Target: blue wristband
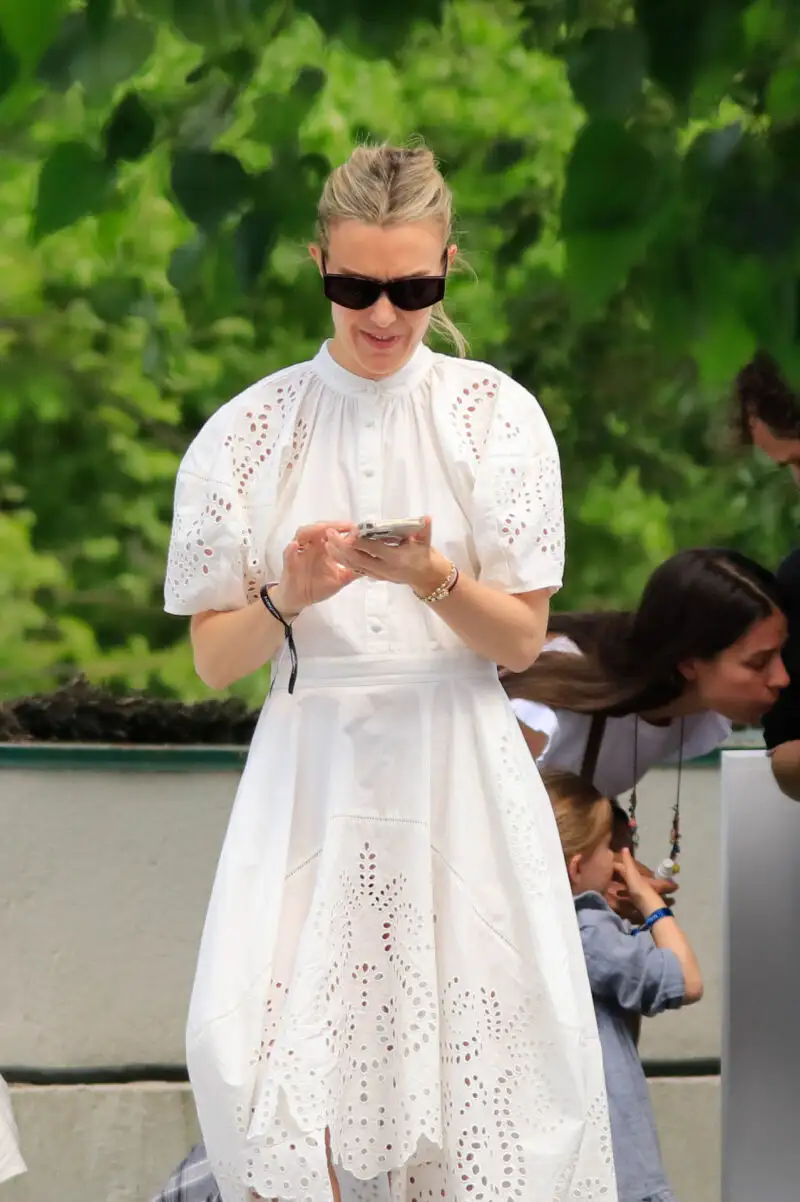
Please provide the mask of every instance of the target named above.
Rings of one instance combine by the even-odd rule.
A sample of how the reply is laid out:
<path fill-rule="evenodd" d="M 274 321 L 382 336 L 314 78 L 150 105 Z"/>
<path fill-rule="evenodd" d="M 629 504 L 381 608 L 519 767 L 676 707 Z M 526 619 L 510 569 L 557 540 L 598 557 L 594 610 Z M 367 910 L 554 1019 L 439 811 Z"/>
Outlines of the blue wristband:
<path fill-rule="evenodd" d="M 651 913 L 644 923 L 634 929 L 632 933 L 635 934 L 648 931 L 660 920 L 667 917 L 673 917 L 673 911 L 668 907 L 663 907 Z"/>

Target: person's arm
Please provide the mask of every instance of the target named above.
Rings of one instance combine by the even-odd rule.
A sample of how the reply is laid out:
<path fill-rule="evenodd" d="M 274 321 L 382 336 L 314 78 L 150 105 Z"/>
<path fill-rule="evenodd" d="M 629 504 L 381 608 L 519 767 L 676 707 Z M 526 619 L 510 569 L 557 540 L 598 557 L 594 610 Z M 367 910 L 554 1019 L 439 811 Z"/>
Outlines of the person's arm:
<path fill-rule="evenodd" d="M 463 575 L 454 590 L 434 607 L 436 612 L 470 650 L 491 661 L 502 664 L 513 671 L 523 671 L 534 663 L 542 648 L 546 634 L 550 602 L 550 589 L 515 595 L 500 592 Z M 430 595 L 447 577 L 451 565 L 444 557 L 434 552 L 429 570 L 411 582 L 415 592 L 421 597 Z"/>
<path fill-rule="evenodd" d="M 453 590 L 431 607 L 471 651 L 513 671 L 522 671 L 535 661 L 544 643 L 547 626 L 551 588 L 516 594 L 503 592 L 461 574 Z M 426 518 L 425 532 L 397 546 L 357 538 L 354 532 L 328 531 L 328 538 L 338 561 L 356 574 L 410 587 L 422 602 L 448 580 L 452 567 L 450 561 L 431 546 L 431 520 Z"/>
<path fill-rule="evenodd" d="M 770 762 L 775 780 L 782 792 L 792 800 L 800 801 L 800 738 L 779 744 L 770 753 Z M 800 707 L 800 697 L 797 702 Z"/>
<path fill-rule="evenodd" d="M 546 749 L 549 741 L 549 736 L 543 731 L 529 728 L 523 721 L 518 719 L 519 725 L 525 741 L 534 759 L 538 761 Z"/>
<path fill-rule="evenodd" d="M 773 775 L 781 791 L 792 800 L 800 801 L 800 641 L 796 621 L 790 624 L 791 635 L 784 651 L 784 661 L 790 674 L 790 683 L 781 693 L 776 705 L 763 719 L 763 729 Z"/>
<path fill-rule="evenodd" d="M 250 605 L 229 612 L 205 611 L 192 616 L 191 631 L 195 667 L 200 679 L 211 688 L 222 689 L 262 668 L 275 656 L 285 639 L 285 627 L 268 611 L 260 598 Z M 326 533 L 329 523 L 319 523 L 299 530 L 285 552 L 281 581 L 269 589 L 269 597 L 278 612 L 291 624 L 309 606 L 332 596 L 354 580 L 353 574 L 335 562 L 328 552 Z"/>
<path fill-rule="evenodd" d="M 688 992 L 680 960 L 672 949 L 657 947 L 648 934 L 633 935 L 623 928 L 619 919 L 609 910 L 579 910 L 578 919 L 588 976 L 593 996 L 598 999 L 613 1003 L 628 1014 L 656 1015 L 667 1009 L 677 1008 L 694 999 Z"/>
<path fill-rule="evenodd" d="M 228 612 L 206 611 L 191 617 L 190 627 L 195 669 L 202 682 L 211 689 L 221 690 L 264 667 L 274 656 L 284 641 L 285 631 L 259 599 L 245 608 Z M 277 588 L 270 591 L 277 607 Z"/>
<path fill-rule="evenodd" d="M 212 689 L 224 689 L 268 664 L 285 639 L 287 632 L 259 598 L 249 606 L 226 613 L 207 611 L 193 615 L 191 623 L 192 647 L 195 652 L 195 669 L 200 679 Z M 353 582 L 353 573 L 336 562 L 328 548 L 328 533 L 331 528 L 326 521 L 299 529 L 283 555 L 283 568 L 280 581 L 269 589 L 269 598 L 277 610 L 288 623 L 293 623 L 308 607 L 327 600 Z M 340 529 L 351 529 L 347 524 Z"/>
<path fill-rule="evenodd" d="M 619 877 L 615 877 L 605 894 L 605 899 L 614 912 L 625 920 L 638 925 L 643 921 L 643 917 L 632 900 L 626 883 Z M 671 906 L 680 885 L 673 879 L 662 880 L 655 877 L 651 869 L 635 860 L 637 869 L 662 899 L 662 905 Z"/>
<path fill-rule="evenodd" d="M 702 999 L 704 989 L 702 976 L 699 964 L 689 942 L 674 917 L 662 917 L 649 931 L 656 949 L 669 951 L 677 958 L 683 975 L 684 987 L 684 1004 L 695 1003 Z M 632 901 L 645 921 L 655 912 L 664 907 L 664 899 L 638 871 L 630 851 L 624 849 L 620 856 L 621 870 Z M 641 935 L 633 938 L 639 940 Z"/>

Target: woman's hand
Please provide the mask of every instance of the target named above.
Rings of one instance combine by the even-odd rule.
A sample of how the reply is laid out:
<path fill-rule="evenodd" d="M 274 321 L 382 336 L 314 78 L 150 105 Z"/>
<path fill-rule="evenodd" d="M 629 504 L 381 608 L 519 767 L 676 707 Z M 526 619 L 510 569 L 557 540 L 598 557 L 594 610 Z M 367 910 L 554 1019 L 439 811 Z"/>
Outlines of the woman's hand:
<path fill-rule="evenodd" d="M 356 578 L 356 574 L 333 556 L 329 537 L 333 532 L 340 540 L 342 535 L 352 535 L 356 528 L 350 523 L 319 522 L 299 529 L 284 551 L 281 581 L 269 592 L 273 603 L 286 620 L 291 620 L 307 607 L 332 597 Z"/>
<path fill-rule="evenodd" d="M 431 547 L 431 519 L 426 517 L 424 530 L 396 546 L 375 540 L 358 538 L 355 530 L 347 532 L 333 528 L 328 530 L 328 541 L 332 554 L 341 566 L 353 574 L 409 586 L 421 597 L 427 596 L 445 582 L 451 569 L 450 561 Z"/>

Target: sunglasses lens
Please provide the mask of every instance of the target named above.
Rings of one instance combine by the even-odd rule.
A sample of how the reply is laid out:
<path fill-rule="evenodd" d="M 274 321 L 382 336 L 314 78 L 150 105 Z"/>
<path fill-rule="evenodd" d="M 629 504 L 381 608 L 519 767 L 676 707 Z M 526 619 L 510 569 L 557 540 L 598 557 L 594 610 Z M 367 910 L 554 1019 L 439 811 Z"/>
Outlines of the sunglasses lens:
<path fill-rule="evenodd" d="M 445 277 L 420 277 L 394 281 L 387 286 L 386 291 L 390 301 L 396 308 L 406 311 L 415 311 L 428 308 L 441 301 L 445 294 Z"/>
<path fill-rule="evenodd" d="M 327 299 L 342 307 L 353 310 L 363 310 L 376 303 L 380 294 L 380 285 L 376 282 L 362 278 L 339 275 L 324 275 L 324 293 Z"/>
<path fill-rule="evenodd" d="M 325 295 L 328 300 L 342 307 L 353 310 L 363 310 L 375 304 L 384 290 L 392 305 L 403 311 L 415 311 L 428 308 L 441 301 L 445 294 L 446 277 L 416 277 L 384 283 L 376 280 L 346 275 L 326 274 L 323 278 Z"/>

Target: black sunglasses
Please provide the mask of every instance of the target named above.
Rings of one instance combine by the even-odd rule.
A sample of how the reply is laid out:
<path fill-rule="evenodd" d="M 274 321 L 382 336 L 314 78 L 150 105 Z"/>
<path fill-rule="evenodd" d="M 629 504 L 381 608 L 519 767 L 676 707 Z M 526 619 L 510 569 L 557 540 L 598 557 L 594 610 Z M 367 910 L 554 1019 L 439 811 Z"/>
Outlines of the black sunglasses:
<path fill-rule="evenodd" d="M 395 308 L 406 311 L 416 311 L 428 308 L 441 301 L 445 296 L 447 255 L 445 250 L 442 263 L 443 275 L 405 277 L 392 280 L 380 280 L 364 277 L 328 273 L 323 256 L 322 265 L 324 294 L 329 301 L 351 310 L 365 310 L 376 303 L 384 293 Z"/>

